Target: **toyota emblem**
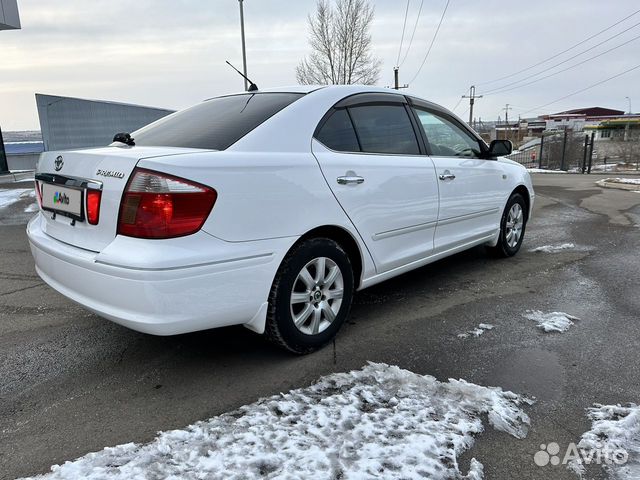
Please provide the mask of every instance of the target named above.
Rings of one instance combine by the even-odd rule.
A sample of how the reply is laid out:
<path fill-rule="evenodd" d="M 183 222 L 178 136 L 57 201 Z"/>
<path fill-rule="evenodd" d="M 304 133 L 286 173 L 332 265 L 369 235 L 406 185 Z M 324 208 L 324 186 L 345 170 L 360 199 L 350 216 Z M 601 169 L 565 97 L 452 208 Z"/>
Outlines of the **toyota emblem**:
<path fill-rule="evenodd" d="M 54 167 L 56 171 L 60 171 L 62 168 L 64 164 L 64 161 L 62 156 L 57 156 L 54 162 Z"/>

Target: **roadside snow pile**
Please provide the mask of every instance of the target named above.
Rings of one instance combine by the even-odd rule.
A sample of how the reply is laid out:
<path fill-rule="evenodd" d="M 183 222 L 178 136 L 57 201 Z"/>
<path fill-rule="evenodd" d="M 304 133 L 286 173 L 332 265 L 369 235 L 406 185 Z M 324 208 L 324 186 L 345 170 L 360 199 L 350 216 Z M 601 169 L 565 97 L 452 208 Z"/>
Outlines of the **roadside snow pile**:
<path fill-rule="evenodd" d="M 475 328 L 466 332 L 458 334 L 457 337 L 462 338 L 467 338 L 471 336 L 478 337 L 486 331 L 493 329 L 494 325 L 490 324 L 482 323 Z"/>
<path fill-rule="evenodd" d="M 552 170 L 536 168 L 527 168 L 527 171 L 531 173 L 536 173 L 557 174 L 564 174 L 568 173 L 567 171 L 559 170 Z"/>
<path fill-rule="evenodd" d="M 556 253 L 563 250 L 571 249 L 575 249 L 575 244 L 571 243 L 565 243 L 558 245 L 547 245 L 531 249 L 530 252 L 552 253 Z"/>
<path fill-rule="evenodd" d="M 579 318 L 562 312 L 554 312 L 546 313 L 536 310 L 528 311 L 522 315 L 528 319 L 538 322 L 537 326 L 545 332 L 564 332 L 568 330 L 570 326 L 574 324 L 573 320 L 579 320 Z"/>
<path fill-rule="evenodd" d="M 8 207 L 10 205 L 19 201 L 31 198 L 35 198 L 35 192 L 33 188 L 28 189 L 6 189 L 0 190 L 0 209 Z"/>
<path fill-rule="evenodd" d="M 420 375 L 389 365 L 371 363 L 360 370 L 323 377 L 314 385 L 267 398 L 229 413 L 177 430 L 160 433 L 154 441 L 146 445 L 126 444 L 92 453 L 61 466 L 54 466 L 45 479 L 119 479 L 144 478 L 217 479 L 298 478 L 329 479 L 384 478 L 483 479 L 483 464 L 473 459 L 466 477 L 460 472 L 457 457 L 473 445 L 475 435 L 483 431 L 483 417 L 496 429 L 506 432 L 516 438 L 525 438 L 530 420 L 520 406 L 533 403 L 526 398 L 499 388 L 478 386 L 462 380 L 437 381 L 434 377 Z"/>
<path fill-rule="evenodd" d="M 595 406 L 587 410 L 587 415 L 592 422 L 591 430 L 583 434 L 580 441 L 577 445 L 578 450 L 585 452 L 577 459 L 572 460 L 568 465 L 569 469 L 580 475 L 585 473 L 584 463 L 591 459 L 591 463 L 600 463 L 607 472 L 610 478 L 622 480 L 640 479 L 640 406 L 631 403 L 627 406 L 594 404 Z M 588 456 L 593 453 L 592 457 Z"/>
<path fill-rule="evenodd" d="M 636 185 L 640 186 L 640 178 L 606 178 L 608 179 L 603 179 L 596 182 L 599 186 L 605 183 L 616 183 L 623 184 Z"/>

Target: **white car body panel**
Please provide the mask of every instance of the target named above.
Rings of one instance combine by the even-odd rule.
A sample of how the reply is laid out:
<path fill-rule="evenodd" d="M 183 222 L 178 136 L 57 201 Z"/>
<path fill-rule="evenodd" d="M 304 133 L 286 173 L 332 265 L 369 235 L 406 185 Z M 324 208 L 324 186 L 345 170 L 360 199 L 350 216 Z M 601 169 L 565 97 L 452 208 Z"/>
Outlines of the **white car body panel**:
<path fill-rule="evenodd" d="M 503 178 L 505 174 L 501 165 L 494 160 L 432 156 L 437 175 L 454 175 L 455 179 L 439 181 L 439 192 L 440 204 L 437 229 L 435 237 L 435 246 L 437 250 L 447 249 L 463 244 L 471 238 L 476 239 L 485 237 L 498 229 L 504 205 L 512 190 L 506 192 L 505 186 L 509 184 L 509 178 Z"/>
<path fill-rule="evenodd" d="M 103 190 L 99 225 L 90 225 L 40 211 L 28 225 L 27 231 L 38 274 L 53 288 L 99 315 L 133 329 L 152 334 L 167 335 L 242 323 L 260 334 L 264 331 L 269 291 L 283 258 L 300 237 L 317 228 L 339 229 L 353 238 L 359 252 L 360 274 L 357 288 L 364 288 L 475 245 L 497 243 L 501 215 L 509 195 L 519 186 L 528 189 L 531 207 L 534 199 L 530 177 L 523 167 L 508 160 L 481 160 L 409 155 L 405 156 L 334 152 L 312 138 L 317 125 L 332 106 L 349 95 L 368 92 L 404 95 L 388 89 L 357 86 L 336 86 L 324 88 L 296 87 L 273 91 L 310 93 L 284 108 L 223 151 L 166 147 L 118 146 L 42 154 L 36 173 L 56 174 L 55 159 L 62 154 L 65 164 L 60 174 L 102 182 Z M 116 235 L 120 203 L 126 183 L 136 167 L 172 175 L 215 188 L 219 197 L 199 232 L 183 237 L 160 240 L 148 240 Z M 363 185 L 338 185 L 335 179 L 351 171 L 366 178 Z M 444 182 L 437 178 L 446 169 L 457 175 L 454 181 Z M 117 177 L 97 175 L 98 170 L 123 174 Z"/>
<path fill-rule="evenodd" d="M 358 230 L 374 259 L 378 274 L 430 255 L 434 247 L 434 234 L 438 216 L 438 187 L 433 164 L 427 155 L 380 155 L 333 152 L 315 139 L 312 148 L 327 182 L 344 210 Z M 365 181 L 360 185 L 339 185 L 336 179 L 341 176 L 361 176 Z"/>

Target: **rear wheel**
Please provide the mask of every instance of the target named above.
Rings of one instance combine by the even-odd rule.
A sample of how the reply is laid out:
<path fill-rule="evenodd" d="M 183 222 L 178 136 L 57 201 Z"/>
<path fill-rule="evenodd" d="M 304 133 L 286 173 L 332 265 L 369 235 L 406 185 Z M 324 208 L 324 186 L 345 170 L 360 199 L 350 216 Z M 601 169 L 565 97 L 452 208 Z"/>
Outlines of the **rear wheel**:
<path fill-rule="evenodd" d="M 323 237 L 300 242 L 285 258 L 279 269 L 271 289 L 265 334 L 269 340 L 290 351 L 300 354 L 310 353 L 324 345 L 334 337 L 349 313 L 353 294 L 354 283 L 352 267 L 347 254 L 335 241 Z"/>
<path fill-rule="evenodd" d="M 512 194 L 507 203 L 501 219 L 500 234 L 498 242 L 496 246 L 490 249 L 496 256 L 503 257 L 509 257 L 515 255 L 519 250 L 523 241 L 526 226 L 527 210 L 526 203 L 522 195 L 518 193 Z"/>

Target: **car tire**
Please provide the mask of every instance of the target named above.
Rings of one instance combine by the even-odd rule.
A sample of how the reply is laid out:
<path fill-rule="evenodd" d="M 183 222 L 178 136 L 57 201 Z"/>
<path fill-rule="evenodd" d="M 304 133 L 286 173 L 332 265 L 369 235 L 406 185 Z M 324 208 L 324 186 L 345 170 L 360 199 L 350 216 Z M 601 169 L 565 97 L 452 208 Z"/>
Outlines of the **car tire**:
<path fill-rule="evenodd" d="M 284 259 L 275 277 L 270 293 L 265 332 L 267 339 L 279 346 L 297 354 L 307 354 L 319 349 L 334 338 L 349 313 L 352 301 L 354 286 L 353 269 L 348 256 L 338 243 L 325 237 L 305 240 L 294 246 Z"/>
<path fill-rule="evenodd" d="M 504 258 L 514 256 L 519 250 L 523 242 L 528 214 L 526 202 L 520 193 L 513 193 L 508 200 L 501 219 L 499 239 L 496 246 L 490 248 L 490 252 L 495 256 Z"/>

